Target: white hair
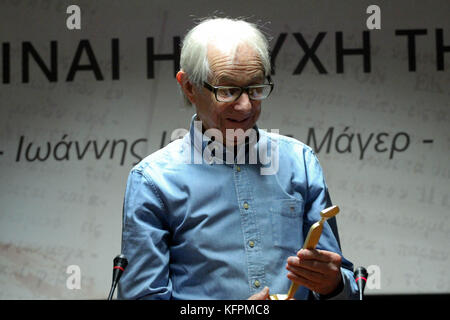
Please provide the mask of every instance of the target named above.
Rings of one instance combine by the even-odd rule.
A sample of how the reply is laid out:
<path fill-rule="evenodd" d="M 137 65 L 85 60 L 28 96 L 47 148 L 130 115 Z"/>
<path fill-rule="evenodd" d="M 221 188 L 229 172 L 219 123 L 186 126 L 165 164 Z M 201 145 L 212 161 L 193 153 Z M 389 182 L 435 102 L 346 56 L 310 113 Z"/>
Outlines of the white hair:
<path fill-rule="evenodd" d="M 230 61 L 234 61 L 234 56 L 239 45 L 244 44 L 249 45 L 258 55 L 261 60 L 264 70 L 265 76 L 269 76 L 271 71 L 268 40 L 255 24 L 243 20 L 226 18 L 210 18 L 203 21 L 188 32 L 183 41 L 181 50 L 180 63 L 180 69 L 187 73 L 189 81 L 194 85 L 198 87 L 203 86 L 203 82 L 207 80 L 210 75 L 210 71 L 207 54 L 208 54 L 208 45 L 213 45 L 222 52 L 230 55 Z"/>

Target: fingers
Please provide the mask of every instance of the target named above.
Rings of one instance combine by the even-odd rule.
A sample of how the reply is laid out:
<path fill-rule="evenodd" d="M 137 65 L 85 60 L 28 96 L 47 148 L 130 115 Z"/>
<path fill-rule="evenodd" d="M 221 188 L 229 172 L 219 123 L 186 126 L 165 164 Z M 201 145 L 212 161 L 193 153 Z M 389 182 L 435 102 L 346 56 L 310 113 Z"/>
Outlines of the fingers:
<path fill-rule="evenodd" d="M 311 260 L 303 260 L 297 257 L 289 257 L 287 260 L 287 267 L 296 268 L 306 269 L 312 271 L 320 273 L 326 273 L 326 272 L 328 268 L 327 263 L 319 261 Z"/>
<path fill-rule="evenodd" d="M 297 252 L 297 257 L 298 257 L 304 260 L 316 260 L 324 262 L 336 262 L 341 260 L 341 256 L 339 254 L 329 251 L 322 250 L 316 249 L 302 249 Z"/>
<path fill-rule="evenodd" d="M 266 287 L 264 289 L 259 292 L 258 292 L 251 296 L 248 300 L 267 300 L 269 297 L 269 289 L 270 288 Z"/>
<path fill-rule="evenodd" d="M 288 279 L 299 285 L 305 286 L 306 287 L 314 291 L 316 291 L 320 284 L 312 280 L 306 278 L 295 273 L 289 272 L 287 275 Z"/>
<path fill-rule="evenodd" d="M 340 269 L 341 263 L 324 262 L 311 260 L 303 260 L 297 257 L 288 257 L 286 268 L 290 267 L 289 271 L 302 270 L 307 270 L 312 271 L 319 274 L 326 275 L 330 273 L 333 273 Z"/>
<path fill-rule="evenodd" d="M 309 249 L 302 249 L 297 252 L 297 260 L 294 259 L 288 260 L 292 265 L 305 268 L 311 270 L 322 273 L 327 273 L 336 271 L 337 268 L 340 268 L 342 262 L 342 258 L 338 253 L 323 250 Z"/>
<path fill-rule="evenodd" d="M 319 282 L 324 281 L 328 270 L 326 264 L 321 262 L 316 263 L 310 261 L 300 262 L 298 258 L 294 257 L 289 257 L 287 262 L 286 269 L 292 273 L 301 277 L 308 280 L 315 282 Z M 318 266 L 318 264 L 322 264 Z"/>
<path fill-rule="evenodd" d="M 323 250 L 316 250 L 302 249 L 297 254 L 297 256 L 292 256 L 288 258 L 286 268 L 289 272 L 287 276 L 293 282 L 306 287 L 314 291 L 325 294 L 332 291 L 338 285 L 341 280 L 340 265 L 341 267 L 342 257 L 338 254 Z"/>
<path fill-rule="evenodd" d="M 310 279 L 304 277 L 296 273 L 289 272 L 286 277 L 296 284 L 306 287 L 311 290 L 320 294 L 328 294 L 334 291 L 338 286 L 341 281 L 340 277 L 334 279 L 332 278 L 327 278 L 323 281 L 317 281 Z"/>

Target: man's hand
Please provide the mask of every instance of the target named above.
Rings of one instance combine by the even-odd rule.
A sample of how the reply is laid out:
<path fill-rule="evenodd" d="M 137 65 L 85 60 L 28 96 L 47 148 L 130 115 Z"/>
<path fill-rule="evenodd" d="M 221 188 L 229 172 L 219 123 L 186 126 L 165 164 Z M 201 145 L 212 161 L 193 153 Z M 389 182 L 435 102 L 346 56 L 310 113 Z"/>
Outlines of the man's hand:
<path fill-rule="evenodd" d="M 289 272 L 286 276 L 293 282 L 306 287 L 315 292 L 324 295 L 332 293 L 338 286 L 342 280 L 341 272 L 340 270 L 342 259 L 340 255 L 333 252 L 313 249 L 302 249 L 297 252 L 297 256 L 292 256 L 288 258 L 286 268 Z"/>
<path fill-rule="evenodd" d="M 268 300 L 269 296 L 269 288 L 267 287 L 266 286 L 263 290 L 255 294 L 248 298 L 248 300 Z"/>

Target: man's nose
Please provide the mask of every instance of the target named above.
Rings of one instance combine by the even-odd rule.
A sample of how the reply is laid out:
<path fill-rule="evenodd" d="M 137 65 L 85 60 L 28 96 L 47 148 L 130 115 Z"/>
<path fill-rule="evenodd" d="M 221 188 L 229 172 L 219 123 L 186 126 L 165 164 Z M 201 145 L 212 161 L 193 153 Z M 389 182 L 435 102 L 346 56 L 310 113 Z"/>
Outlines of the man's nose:
<path fill-rule="evenodd" d="M 236 102 L 234 106 L 234 109 L 237 111 L 246 112 L 251 110 L 252 106 L 252 104 L 247 92 L 244 91 Z"/>

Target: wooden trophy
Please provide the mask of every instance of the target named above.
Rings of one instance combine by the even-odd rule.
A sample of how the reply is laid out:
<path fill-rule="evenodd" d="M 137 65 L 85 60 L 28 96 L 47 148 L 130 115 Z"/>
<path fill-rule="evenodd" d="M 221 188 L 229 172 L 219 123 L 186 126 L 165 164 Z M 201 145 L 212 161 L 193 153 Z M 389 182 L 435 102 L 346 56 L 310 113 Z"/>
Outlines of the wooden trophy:
<path fill-rule="evenodd" d="M 323 229 L 323 225 L 326 220 L 333 217 L 339 213 L 339 207 L 335 205 L 325 209 L 320 212 L 321 219 L 317 222 L 312 225 L 304 242 L 303 249 L 315 249 L 319 241 Z M 273 294 L 269 296 L 269 300 L 288 300 L 292 298 L 296 292 L 299 285 L 292 283 L 288 292 L 288 294 Z"/>

